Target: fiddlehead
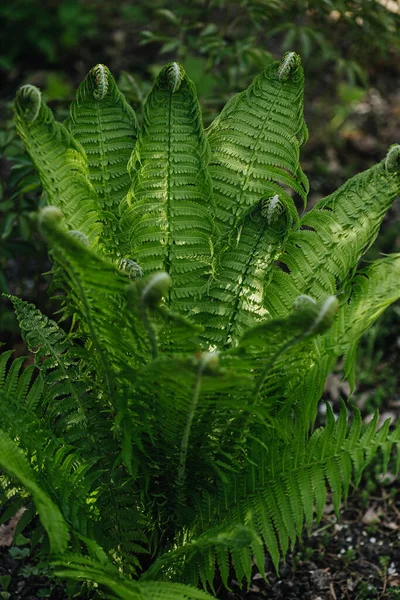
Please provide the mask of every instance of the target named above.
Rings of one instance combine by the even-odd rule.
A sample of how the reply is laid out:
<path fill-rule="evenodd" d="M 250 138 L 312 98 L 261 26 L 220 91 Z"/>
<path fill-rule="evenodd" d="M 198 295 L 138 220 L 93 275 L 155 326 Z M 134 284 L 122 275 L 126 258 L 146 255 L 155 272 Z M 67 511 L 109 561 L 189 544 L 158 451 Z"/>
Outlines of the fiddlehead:
<path fill-rule="evenodd" d="M 129 278 L 134 279 L 142 278 L 143 274 L 142 269 L 139 264 L 132 260 L 128 258 L 121 258 L 118 262 L 118 268 L 128 274 Z"/>
<path fill-rule="evenodd" d="M 98 64 L 91 70 L 91 74 L 93 79 L 94 87 L 93 91 L 93 95 L 96 100 L 100 100 L 104 99 L 108 92 L 109 86 L 109 81 L 110 73 L 107 67 L 102 64 Z"/>
<path fill-rule="evenodd" d="M 261 199 L 260 204 L 260 211 L 262 217 L 266 218 L 268 224 L 275 229 L 280 225 L 279 229 L 286 229 L 287 223 L 287 208 L 284 202 L 280 198 L 278 194 L 273 195 L 275 196 Z"/>
<path fill-rule="evenodd" d="M 175 62 L 165 67 L 165 72 L 167 84 L 170 89 L 172 93 L 174 93 L 179 90 L 181 84 L 183 80 L 184 74 L 183 70 L 178 63 Z"/>
<path fill-rule="evenodd" d="M 400 171 L 400 145 L 396 144 L 391 146 L 386 156 L 385 165 L 387 173 L 395 173 Z"/>
<path fill-rule="evenodd" d="M 26 121 L 31 122 L 35 121 L 39 113 L 41 106 L 41 94 L 38 88 L 32 85 L 28 84 L 20 88 L 21 89 L 17 92 L 16 103 L 16 109 Z"/>
<path fill-rule="evenodd" d="M 90 243 L 86 235 L 82 232 L 78 230 L 71 230 L 69 231 L 68 232 L 68 236 L 69 235 L 78 241 L 85 246 L 89 247 Z"/>
<path fill-rule="evenodd" d="M 288 79 L 289 75 L 295 72 L 300 65 L 300 57 L 294 52 L 287 52 L 283 57 L 278 67 L 277 74 L 279 80 L 284 81 Z"/>

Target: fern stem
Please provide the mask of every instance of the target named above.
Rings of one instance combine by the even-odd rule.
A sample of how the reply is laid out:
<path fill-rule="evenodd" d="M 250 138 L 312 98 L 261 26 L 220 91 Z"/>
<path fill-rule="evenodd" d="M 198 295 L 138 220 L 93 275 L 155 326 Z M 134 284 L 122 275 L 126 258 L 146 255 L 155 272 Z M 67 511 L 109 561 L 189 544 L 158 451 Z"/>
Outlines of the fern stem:
<path fill-rule="evenodd" d="M 154 330 L 150 322 L 148 317 L 147 308 L 142 301 L 140 304 L 140 311 L 143 322 L 148 338 L 151 350 L 152 358 L 154 361 L 158 356 L 158 352 L 156 335 Z"/>
<path fill-rule="evenodd" d="M 191 402 L 182 438 L 180 449 L 179 464 L 176 482 L 176 487 L 178 491 L 178 496 L 182 502 L 183 501 L 182 492 L 183 482 L 184 484 L 186 466 L 188 445 L 191 427 L 198 402 L 201 386 L 202 377 L 204 369 L 207 363 L 207 359 L 203 357 L 200 362 L 198 369 L 195 383 Z"/>

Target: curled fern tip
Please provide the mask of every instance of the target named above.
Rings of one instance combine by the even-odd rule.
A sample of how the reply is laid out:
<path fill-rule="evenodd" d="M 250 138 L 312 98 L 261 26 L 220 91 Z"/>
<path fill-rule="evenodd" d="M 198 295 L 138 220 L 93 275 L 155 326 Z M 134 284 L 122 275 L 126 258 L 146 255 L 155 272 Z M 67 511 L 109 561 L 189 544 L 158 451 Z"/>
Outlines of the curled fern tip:
<path fill-rule="evenodd" d="M 46 206 L 41 209 L 39 213 L 39 219 L 41 224 L 43 223 L 47 224 L 50 223 L 54 224 L 60 222 L 63 218 L 63 213 L 58 207 L 50 205 L 51 206 Z"/>
<path fill-rule="evenodd" d="M 300 58 L 295 52 L 288 52 L 284 54 L 281 60 L 278 68 L 277 75 L 279 80 L 283 81 L 287 80 L 290 75 L 296 72 L 301 63 Z"/>
<path fill-rule="evenodd" d="M 174 93 L 179 90 L 181 84 L 183 80 L 184 75 L 184 71 L 182 67 L 177 63 L 175 62 L 165 67 L 165 72 L 168 86 L 173 94 Z"/>
<path fill-rule="evenodd" d="M 17 110 L 21 112 L 23 117 L 26 121 L 31 122 L 35 121 L 39 113 L 41 104 L 41 94 L 39 89 L 33 85 L 27 84 L 20 88 L 17 94 L 16 102 L 16 106 Z"/>
<path fill-rule="evenodd" d="M 106 66 L 102 64 L 97 64 L 90 72 L 92 76 L 93 80 L 94 89 L 93 90 L 93 95 L 96 100 L 100 100 L 104 99 L 108 92 L 109 86 L 109 82 L 110 74 L 109 70 Z"/>
<path fill-rule="evenodd" d="M 385 165 L 386 169 L 388 173 L 395 173 L 400 171 L 400 145 L 396 144 L 396 145 L 391 146 L 386 156 Z"/>
<path fill-rule="evenodd" d="M 132 260 L 127 258 L 121 258 L 118 262 L 118 268 L 128 274 L 129 278 L 134 279 L 140 278 L 144 275 L 142 269 L 139 264 Z"/>
<path fill-rule="evenodd" d="M 306 304 L 307 308 L 312 314 L 312 321 L 310 326 L 305 333 L 305 337 L 319 333 L 323 333 L 329 329 L 333 323 L 337 311 L 339 306 L 337 297 L 332 295 L 327 297 L 323 300 L 315 304 L 309 302 Z"/>
<path fill-rule="evenodd" d="M 168 273 L 164 272 L 160 272 L 154 274 L 150 276 L 145 285 L 142 291 L 142 298 L 143 304 L 150 307 L 154 307 L 160 302 L 162 298 L 166 296 L 172 284 L 172 280 Z"/>
<path fill-rule="evenodd" d="M 308 295 L 304 294 L 302 294 L 296 298 L 293 305 L 293 309 L 296 310 L 300 310 L 305 307 L 312 305 L 316 305 L 316 300 Z"/>
<path fill-rule="evenodd" d="M 86 235 L 82 232 L 78 230 L 71 230 L 69 231 L 68 232 L 68 236 L 69 235 L 75 239 L 80 243 L 85 246 L 89 246 L 90 244 L 88 239 Z"/>

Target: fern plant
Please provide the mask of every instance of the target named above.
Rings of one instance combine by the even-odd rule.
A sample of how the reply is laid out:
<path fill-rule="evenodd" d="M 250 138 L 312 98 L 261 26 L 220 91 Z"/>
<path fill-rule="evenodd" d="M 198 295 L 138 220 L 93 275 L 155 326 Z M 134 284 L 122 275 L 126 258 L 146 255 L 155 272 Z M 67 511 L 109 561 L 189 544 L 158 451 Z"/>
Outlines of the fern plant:
<path fill-rule="evenodd" d="M 358 260 L 376 237 L 382 218 L 400 191 L 400 146 L 392 146 L 383 162 L 356 176 L 299 218 L 296 197 L 305 208 L 308 184 L 299 162 L 299 149 L 308 137 L 303 115 L 303 73 L 298 55 L 290 52 L 259 75 L 247 90 L 232 98 L 208 131 L 204 132 L 194 86 L 179 64 L 171 63 L 161 71 L 148 98 L 141 127 L 104 64 L 95 66 L 81 85 L 67 122 L 57 123 L 35 87 L 23 86 L 16 99 L 17 128 L 38 170 L 50 203 L 38 216 L 39 227 L 48 244 L 53 262 L 53 290 L 61 291 L 61 319 L 71 318 L 69 332 L 21 299 L 11 297 L 23 335 L 36 360 L 34 365 L 23 370 L 23 358 L 10 362 L 11 352 L 3 352 L 0 361 L 0 398 L 3 406 L 0 445 L 3 498 L 8 499 L 4 520 L 31 496 L 47 535 L 50 557 L 60 577 L 96 582 L 114 598 L 149 599 L 207 598 L 213 590 L 216 567 L 226 587 L 232 567 L 238 580 L 249 579 L 254 561 L 263 574 L 264 552 L 268 550 L 276 567 L 306 527 L 321 517 L 329 486 L 336 511 L 379 448 L 387 466 L 393 445 L 399 445 L 400 427 L 390 432 L 388 422 L 376 432 L 377 417 L 364 429 L 358 411 L 349 427 L 345 405 L 336 421 L 328 405 L 326 427 L 313 427 L 326 376 L 339 356 L 344 356 L 346 375 L 354 385 L 355 348 L 361 335 L 400 293 L 400 255 L 389 255 L 357 272 Z"/>

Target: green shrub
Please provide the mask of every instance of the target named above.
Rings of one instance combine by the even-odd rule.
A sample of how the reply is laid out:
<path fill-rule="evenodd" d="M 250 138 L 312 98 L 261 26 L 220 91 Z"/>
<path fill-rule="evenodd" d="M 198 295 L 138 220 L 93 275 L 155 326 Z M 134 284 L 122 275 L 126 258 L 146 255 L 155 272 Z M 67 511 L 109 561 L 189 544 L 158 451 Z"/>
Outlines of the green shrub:
<path fill-rule="evenodd" d="M 357 262 L 377 235 L 380 223 L 399 192 L 399 145 L 391 148 L 383 162 L 356 176 L 299 219 L 294 195 L 305 205 L 309 185 L 299 163 L 299 149 L 308 137 L 303 115 L 303 73 L 298 56 L 291 52 L 262 72 L 246 90 L 231 99 L 206 133 L 203 129 L 194 86 L 177 62 L 163 67 L 146 102 L 141 128 L 105 65 L 97 65 L 81 85 L 66 124 L 57 123 L 34 86 L 22 87 L 16 101 L 16 126 L 38 170 L 50 204 L 41 211 L 38 222 L 53 259 L 53 288 L 62 291 L 62 318 L 73 317 L 68 333 L 29 303 L 11 297 L 23 335 L 35 357 L 35 365 L 21 370 L 23 359 L 16 359 L 7 367 L 11 352 L 4 352 L 0 360 L 3 419 L 0 440 L 0 464 L 8 474 L 1 479 L 9 513 L 31 495 L 48 536 L 50 555 L 60 577 L 98 582 L 120 598 L 207 598 L 207 594 L 194 588 L 199 582 L 212 591 L 216 565 L 226 586 L 231 563 L 239 581 L 250 577 L 253 559 L 263 574 L 265 548 L 276 566 L 306 527 L 321 517 L 329 485 L 336 511 L 379 448 L 387 466 L 392 446 L 399 443 L 400 427 L 389 433 L 389 422 L 376 432 L 377 417 L 363 430 L 358 411 L 349 429 L 344 405 L 337 420 L 328 406 L 326 428 L 313 428 L 326 375 L 341 355 L 345 358 L 346 374 L 354 384 L 354 359 L 359 337 L 399 295 L 400 255 L 389 255 L 357 273 Z"/>

